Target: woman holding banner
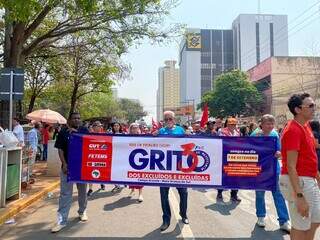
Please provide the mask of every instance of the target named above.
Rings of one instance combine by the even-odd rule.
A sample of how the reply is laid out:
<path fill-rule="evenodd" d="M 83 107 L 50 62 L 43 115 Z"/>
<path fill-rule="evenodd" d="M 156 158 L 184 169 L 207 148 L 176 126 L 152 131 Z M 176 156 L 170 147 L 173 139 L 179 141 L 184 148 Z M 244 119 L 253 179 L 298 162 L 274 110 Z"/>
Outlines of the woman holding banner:
<path fill-rule="evenodd" d="M 231 117 L 226 120 L 224 128 L 223 128 L 218 131 L 218 135 L 221 136 L 230 136 L 228 137 L 236 136 L 240 136 L 240 132 L 238 128 L 237 127 L 237 119 L 232 117 Z M 240 200 L 242 199 L 238 198 L 238 190 L 233 189 L 232 191 L 231 189 L 231 195 L 230 200 L 235 203 L 238 203 L 242 201 Z M 218 193 L 216 199 L 217 202 L 219 203 L 223 203 L 223 194 L 222 196 L 223 189 L 218 189 Z"/>
<path fill-rule="evenodd" d="M 118 122 L 114 122 L 112 125 L 112 133 L 115 134 L 123 134 L 123 132 L 121 124 Z M 123 187 L 120 185 L 115 185 L 113 189 L 110 191 L 113 193 L 119 192 L 125 187 Z"/>
<path fill-rule="evenodd" d="M 279 161 L 277 161 L 277 183 L 276 190 L 272 192 L 274 202 L 278 216 L 279 226 L 280 224 L 280 229 L 290 233 L 291 225 L 289 221 L 289 217 L 288 210 L 286 205 L 285 200 L 280 190 L 279 184 L 280 166 Z M 252 133 L 251 136 L 269 136 L 277 138 L 277 150 L 275 154 L 276 157 L 279 158 L 281 157 L 280 146 L 280 142 L 278 133 L 274 130 L 275 122 L 275 118 L 269 114 L 265 114 L 261 119 L 261 129 Z M 265 191 L 256 191 L 256 214 L 258 218 L 257 225 L 261 227 L 266 227 L 265 219 L 266 215 L 265 196 Z"/>
<path fill-rule="evenodd" d="M 131 193 L 130 191 L 129 197 L 132 197 L 134 193 L 134 192 L 136 188 L 139 192 L 138 201 L 139 203 L 143 202 L 142 190 L 143 186 L 129 186 L 130 190 L 131 188 Z M 136 135 L 141 134 L 139 126 L 137 123 L 132 123 L 129 127 L 129 134 L 131 134 Z"/>

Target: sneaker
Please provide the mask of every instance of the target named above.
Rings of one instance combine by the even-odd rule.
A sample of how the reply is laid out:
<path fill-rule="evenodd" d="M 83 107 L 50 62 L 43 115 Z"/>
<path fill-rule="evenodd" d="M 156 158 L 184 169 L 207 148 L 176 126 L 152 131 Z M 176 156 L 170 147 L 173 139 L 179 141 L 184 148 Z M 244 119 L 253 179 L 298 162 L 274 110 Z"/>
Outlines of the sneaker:
<path fill-rule="evenodd" d="M 185 224 L 189 224 L 189 222 L 188 218 L 182 218 L 182 222 Z"/>
<path fill-rule="evenodd" d="M 138 202 L 141 202 L 139 203 L 143 202 L 143 196 L 141 195 L 139 195 Z"/>
<path fill-rule="evenodd" d="M 105 190 L 105 185 L 103 184 L 101 184 L 100 188 L 101 190 Z"/>
<path fill-rule="evenodd" d="M 264 217 L 258 217 L 257 224 L 258 226 L 264 228 L 266 225 Z"/>
<path fill-rule="evenodd" d="M 223 198 L 222 194 L 218 194 L 216 198 L 216 202 L 219 203 L 225 202 L 223 200 Z"/>
<path fill-rule="evenodd" d="M 161 233 L 163 231 L 164 231 L 169 228 L 170 224 L 171 223 L 165 222 L 164 221 L 160 228 Z"/>
<path fill-rule="evenodd" d="M 84 213 L 80 214 L 79 215 L 80 220 L 84 222 L 84 221 L 88 221 L 88 217 L 85 211 Z"/>
<path fill-rule="evenodd" d="M 87 193 L 87 196 L 91 196 L 93 194 L 93 190 L 91 189 L 89 189 Z"/>
<path fill-rule="evenodd" d="M 58 232 L 64 228 L 65 226 L 66 228 L 66 225 L 62 225 L 57 223 L 51 230 L 52 233 L 54 233 Z"/>
<path fill-rule="evenodd" d="M 289 221 L 285 222 L 284 224 L 280 225 L 280 229 L 288 233 L 292 232 L 291 231 L 291 225 Z"/>

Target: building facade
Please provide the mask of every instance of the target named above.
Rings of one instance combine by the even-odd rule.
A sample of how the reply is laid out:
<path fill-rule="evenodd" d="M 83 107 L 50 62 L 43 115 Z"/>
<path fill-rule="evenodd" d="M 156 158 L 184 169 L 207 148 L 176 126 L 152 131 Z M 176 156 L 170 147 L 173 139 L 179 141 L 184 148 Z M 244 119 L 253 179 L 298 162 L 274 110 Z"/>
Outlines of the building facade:
<path fill-rule="evenodd" d="M 272 57 L 267 59 L 258 65 L 250 69 L 248 72 L 250 80 L 253 81 L 259 90 L 264 93 L 266 100 L 263 114 L 270 113 L 276 117 L 277 122 L 281 127 L 285 124 L 287 120 L 293 117 L 287 106 L 287 101 L 292 94 L 306 92 L 311 94 L 317 105 L 316 115 L 315 118 L 319 120 L 320 118 L 320 73 L 320 57 Z"/>
<path fill-rule="evenodd" d="M 182 104 L 189 105 L 191 101 L 195 106 L 201 102 L 201 97 L 207 92 L 214 88 L 214 79 L 222 73 L 234 68 L 233 59 L 233 34 L 232 30 L 202 29 L 187 29 L 185 35 L 180 44 L 179 55 L 180 79 L 180 99 Z"/>
<path fill-rule="evenodd" d="M 268 58 L 274 56 L 288 56 L 288 24 L 286 15 L 251 14 L 240 14 L 233 22 L 232 27 L 233 31 L 234 59 L 235 67 L 244 71 L 246 71 Z"/>
<path fill-rule="evenodd" d="M 175 66 L 177 62 L 173 60 L 165 61 L 165 66 L 160 68 L 158 72 L 158 79 L 157 102 L 157 120 L 163 119 L 163 112 L 167 110 L 174 110 L 180 106 L 180 74 L 179 70 Z"/>

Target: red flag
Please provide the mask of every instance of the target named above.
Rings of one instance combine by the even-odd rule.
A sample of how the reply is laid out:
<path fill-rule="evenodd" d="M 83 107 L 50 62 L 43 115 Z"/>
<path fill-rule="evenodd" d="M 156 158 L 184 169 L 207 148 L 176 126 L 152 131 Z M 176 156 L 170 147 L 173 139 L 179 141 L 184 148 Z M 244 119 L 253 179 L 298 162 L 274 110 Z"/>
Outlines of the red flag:
<path fill-rule="evenodd" d="M 158 129 L 159 129 L 160 125 L 159 123 L 152 118 L 152 132 L 153 132 Z"/>
<path fill-rule="evenodd" d="M 208 121 L 209 114 L 208 110 L 208 106 L 207 103 L 205 103 L 203 108 L 203 112 L 200 124 L 201 128 L 204 128 L 206 124 Z"/>

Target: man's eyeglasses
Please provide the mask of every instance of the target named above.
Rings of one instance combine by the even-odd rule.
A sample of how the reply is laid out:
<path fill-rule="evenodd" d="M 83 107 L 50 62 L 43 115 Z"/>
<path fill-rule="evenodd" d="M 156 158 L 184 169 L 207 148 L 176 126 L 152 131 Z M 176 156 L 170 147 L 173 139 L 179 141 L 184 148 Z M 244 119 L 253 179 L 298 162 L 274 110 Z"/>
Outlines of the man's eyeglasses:
<path fill-rule="evenodd" d="M 308 105 L 301 105 L 301 107 L 311 108 L 309 109 L 314 108 L 316 107 L 316 104 L 312 103 Z"/>
<path fill-rule="evenodd" d="M 164 120 L 165 122 L 172 121 L 174 119 L 172 118 L 165 118 Z"/>

